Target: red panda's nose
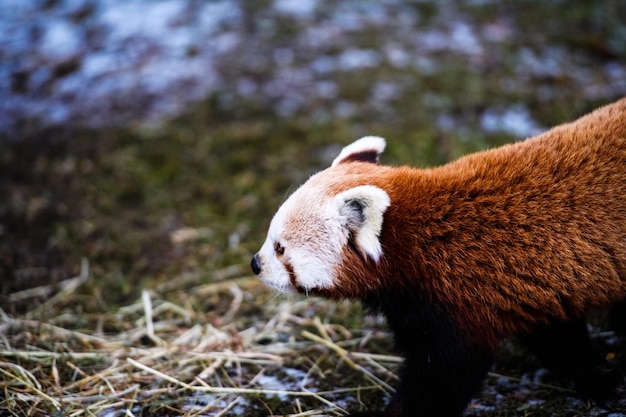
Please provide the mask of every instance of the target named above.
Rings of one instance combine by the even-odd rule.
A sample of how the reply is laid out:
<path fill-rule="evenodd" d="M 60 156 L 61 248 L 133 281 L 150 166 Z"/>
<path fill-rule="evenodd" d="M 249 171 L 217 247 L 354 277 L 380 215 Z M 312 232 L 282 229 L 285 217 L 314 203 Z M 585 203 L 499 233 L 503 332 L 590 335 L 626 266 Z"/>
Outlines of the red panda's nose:
<path fill-rule="evenodd" d="M 259 254 L 255 254 L 252 258 L 251 262 L 251 266 L 253 273 L 257 275 L 260 274 L 261 270 L 259 258 Z"/>

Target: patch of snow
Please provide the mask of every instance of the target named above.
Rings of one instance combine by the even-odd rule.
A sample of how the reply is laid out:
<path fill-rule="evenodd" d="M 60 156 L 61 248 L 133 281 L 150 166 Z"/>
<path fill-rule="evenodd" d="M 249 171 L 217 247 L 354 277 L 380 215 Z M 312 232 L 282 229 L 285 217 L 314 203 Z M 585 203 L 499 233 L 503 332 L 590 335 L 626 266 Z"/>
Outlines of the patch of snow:
<path fill-rule="evenodd" d="M 51 19 L 47 24 L 43 30 L 43 34 L 41 42 L 41 46 L 45 57 L 51 59 L 62 59 L 72 57 L 79 53 L 82 45 L 81 34 L 75 26 L 64 20 Z"/>
<path fill-rule="evenodd" d="M 34 0 L 4 0 L 0 2 L 0 109 L 0 131 L 10 132 L 31 124 L 73 124 L 95 126 L 154 121 L 179 113 L 192 103 L 214 94 L 222 105 L 235 105 L 238 97 L 245 97 L 286 116 L 305 112 L 322 101 L 327 107 L 320 112 L 348 118 L 366 109 L 383 110 L 391 101 L 422 84 L 424 77 L 445 70 L 447 56 L 454 56 L 481 72 L 483 65 L 499 64 L 489 49 L 509 40 L 515 33 L 514 23 L 502 17 L 479 24 L 465 17 L 456 1 L 437 2 L 432 16 L 422 16 L 414 4 L 400 0 L 322 2 L 318 0 L 274 0 L 261 8 L 229 0 L 193 1 L 171 0 L 64 0 L 53 2 Z M 626 64 L 615 61 L 600 69 L 578 64 L 566 49 L 551 47 L 538 51 L 529 48 L 518 50 L 510 81 L 502 80 L 502 91 L 516 93 L 533 77 L 566 77 L 581 86 L 581 94 L 597 99 L 626 90 Z M 480 123 L 486 130 L 507 132 L 522 138 L 540 130 L 525 108 L 513 107 L 504 111 L 486 111 Z M 337 76 L 361 77 L 362 71 L 381 67 L 387 72 L 384 79 L 373 78 L 369 96 L 357 99 L 341 97 Z M 534 91 L 540 101 L 559 93 L 542 83 Z M 387 75 L 395 70 L 402 83 Z M 470 0 L 481 5 L 492 0 Z M 423 100 L 434 94 L 425 90 Z M 439 124 L 449 125 L 443 117 Z"/>
<path fill-rule="evenodd" d="M 526 138 L 540 133 L 545 130 L 533 120 L 529 112 L 525 107 L 519 105 L 508 108 L 503 112 L 499 112 L 492 110 L 488 110 L 484 112 L 481 118 L 480 124 L 483 129 L 488 132 L 503 132 L 514 136 L 518 138 Z"/>
<path fill-rule="evenodd" d="M 452 30 L 449 36 L 449 40 L 450 44 L 447 48 L 469 55 L 478 55 L 483 53 L 483 48 L 481 43 L 475 35 L 472 27 L 467 23 L 460 21 L 453 25 Z"/>
<path fill-rule="evenodd" d="M 302 18 L 310 18 L 316 10 L 318 6 L 318 0 L 300 0 L 296 1 L 290 0 L 275 0 L 274 5 L 276 10 L 282 13 L 290 14 L 297 17 Z"/>
<path fill-rule="evenodd" d="M 355 49 L 351 48 L 344 51 L 338 58 L 338 67 L 344 71 L 351 71 L 363 68 L 369 68 L 377 66 L 381 63 L 381 57 L 379 53 L 373 50 Z"/>

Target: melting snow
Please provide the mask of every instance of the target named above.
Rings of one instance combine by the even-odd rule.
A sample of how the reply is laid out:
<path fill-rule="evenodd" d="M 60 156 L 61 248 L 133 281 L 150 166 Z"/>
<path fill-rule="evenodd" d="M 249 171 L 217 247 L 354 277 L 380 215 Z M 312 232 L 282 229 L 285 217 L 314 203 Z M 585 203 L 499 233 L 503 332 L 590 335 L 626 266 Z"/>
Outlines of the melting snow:
<path fill-rule="evenodd" d="M 466 19 L 454 2 L 438 2 L 438 13 L 427 20 L 411 4 L 398 0 L 383 0 L 375 2 L 338 2 L 274 0 L 267 8 L 253 8 L 246 2 L 215 0 L 205 2 L 174 0 L 65 0 L 43 3 L 38 0 L 2 0 L 0 7 L 0 129 L 5 132 L 19 131 L 30 124 L 77 124 L 97 126 L 134 122 L 146 122 L 177 114 L 193 102 L 214 94 L 224 103 L 235 103 L 238 96 L 254 100 L 288 117 L 301 112 L 313 103 L 325 112 L 349 117 L 365 108 L 382 109 L 405 92 L 408 77 L 373 80 L 366 102 L 356 102 L 343 98 L 336 78 L 343 73 L 358 75 L 360 71 L 382 67 L 413 71 L 418 85 L 421 75 L 431 75 L 445 69 L 441 56 L 457 55 L 480 70 L 493 44 L 509 42 L 514 30 L 508 21 L 501 19 L 479 24 Z M 573 70 L 570 56 L 562 49 L 553 48 L 537 51 L 526 48 L 518 51 L 515 79 L 502 85 L 514 92 L 531 76 L 560 77 L 567 75 L 580 83 L 583 93 L 595 98 L 615 94 L 616 88 L 626 90 L 626 65 L 614 62 L 601 69 L 579 67 Z M 541 130 L 524 107 L 514 106 L 508 109 L 486 111 L 481 122 L 483 128 L 524 137 Z M 554 92 L 538 89 L 536 93 L 541 99 Z M 365 46 L 357 40 L 365 35 L 373 40 Z M 284 27 L 291 27 L 289 37 L 281 34 Z M 602 74 L 593 81 L 592 70 Z M 424 100 L 436 93 L 425 91 Z"/>

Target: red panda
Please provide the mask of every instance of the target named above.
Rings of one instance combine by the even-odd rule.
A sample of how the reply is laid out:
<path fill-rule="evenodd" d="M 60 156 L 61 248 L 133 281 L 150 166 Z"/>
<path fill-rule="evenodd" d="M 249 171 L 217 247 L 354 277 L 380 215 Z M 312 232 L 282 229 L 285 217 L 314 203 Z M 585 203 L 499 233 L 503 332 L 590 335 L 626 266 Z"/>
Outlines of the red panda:
<path fill-rule="evenodd" d="M 365 137 L 344 148 L 329 168 L 313 176 L 287 199 L 272 219 L 266 241 L 250 263 L 253 271 L 268 285 L 282 291 L 360 300 L 368 308 L 383 313 L 404 361 L 397 392 L 385 412 L 354 413 L 359 416 L 415 416 L 460 417 L 474 393 L 479 390 L 501 340 L 516 335 L 551 369 L 571 379 L 582 394 L 600 402 L 610 400 L 623 380 L 592 348 L 585 320 L 587 311 L 614 305 L 611 321 L 618 330 L 626 330 L 626 97 L 568 124 L 564 124 L 525 141 L 469 155 L 445 165 L 430 169 L 382 166 L 377 162 L 386 142 L 379 137 Z"/>

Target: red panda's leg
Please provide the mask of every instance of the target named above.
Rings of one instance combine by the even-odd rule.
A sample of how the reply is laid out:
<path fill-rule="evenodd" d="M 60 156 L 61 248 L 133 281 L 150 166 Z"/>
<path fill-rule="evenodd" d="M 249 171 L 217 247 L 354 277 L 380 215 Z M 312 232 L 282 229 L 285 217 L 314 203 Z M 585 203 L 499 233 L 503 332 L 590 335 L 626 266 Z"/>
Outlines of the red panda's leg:
<path fill-rule="evenodd" d="M 473 349 L 463 350 L 445 344 L 437 347 L 438 351 L 419 357 L 408 354 L 400 374 L 400 382 L 396 394 L 384 412 L 369 412 L 351 413 L 349 417 L 461 417 L 473 395 L 479 391 L 492 361 L 492 355 L 486 352 Z M 424 342 L 419 337 L 416 342 Z"/>
<path fill-rule="evenodd" d="M 612 370 L 599 353 L 594 350 L 587 328 L 586 322 L 582 317 L 565 322 L 557 322 L 541 327 L 529 334 L 520 337 L 522 341 L 538 358 L 544 365 L 556 373 L 569 379 L 574 382 L 579 392 L 601 404 L 613 398 L 616 394 L 615 390 L 624 380 L 617 370 Z"/>
<path fill-rule="evenodd" d="M 449 340 L 444 344 L 437 334 L 433 336 L 433 343 L 430 350 L 415 349 L 413 354 L 408 353 L 400 375 L 400 382 L 394 400 L 387 411 L 401 408 L 404 412 L 396 415 L 406 417 L 410 416 L 431 417 L 458 417 L 462 415 L 470 400 L 481 388 L 486 374 L 492 363 L 492 355 L 488 352 L 465 344 L 459 340 L 455 342 Z M 414 341 L 419 344 L 430 344 L 418 335 Z"/>
<path fill-rule="evenodd" d="M 366 305 L 373 307 L 385 314 L 389 327 L 394 335 L 396 347 L 405 359 L 400 372 L 400 383 L 390 405 L 382 415 L 389 417 L 460 417 L 471 399 L 479 390 L 493 359 L 493 353 L 472 343 L 459 331 L 451 318 L 431 300 L 426 297 L 394 293 L 375 300 L 367 300 Z M 376 416 L 376 413 L 363 415 Z"/>
<path fill-rule="evenodd" d="M 626 337 L 626 300 L 623 300 L 611 306 L 609 313 L 609 327 L 617 332 L 621 337 Z"/>

